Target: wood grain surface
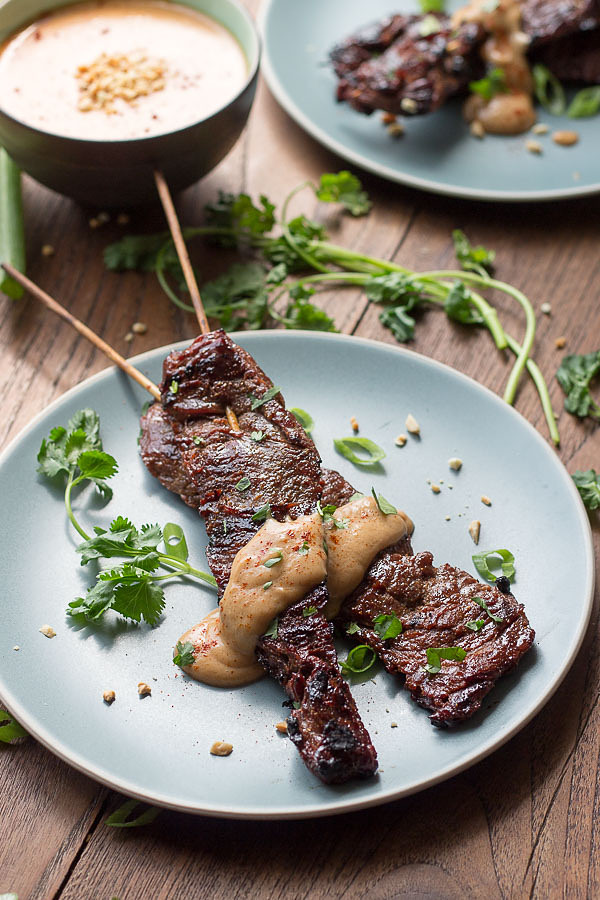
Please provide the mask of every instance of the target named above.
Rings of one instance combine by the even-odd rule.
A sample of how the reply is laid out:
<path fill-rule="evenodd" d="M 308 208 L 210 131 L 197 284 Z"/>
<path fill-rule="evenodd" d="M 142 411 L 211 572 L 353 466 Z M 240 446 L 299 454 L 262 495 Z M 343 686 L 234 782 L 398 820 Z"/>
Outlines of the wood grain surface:
<path fill-rule="evenodd" d="M 166 812 L 146 828 L 122 831 L 103 826 L 104 819 L 123 799 L 68 767 L 32 740 L 0 749 L 0 892 L 15 891 L 21 900 L 111 900 L 193 900 L 197 898 L 443 898 L 600 897 L 600 857 L 598 853 L 598 759 L 600 748 L 600 658 L 597 645 L 598 603 L 586 639 L 574 665 L 554 697 L 526 728 L 496 753 L 463 774 L 416 796 L 360 813 L 311 821 L 275 823 L 222 821 Z M 527 293 L 538 310 L 544 300 L 552 304 L 552 316 L 540 316 L 534 355 L 550 383 L 554 409 L 562 409 L 562 394 L 553 377 L 561 357 L 554 340 L 564 335 L 569 352 L 589 352 L 600 347 L 599 198 L 542 205 L 489 205 L 430 196 L 364 176 L 375 207 L 366 219 L 326 216 L 338 242 L 421 269 L 454 266 L 451 229 L 462 226 L 474 241 L 497 249 L 498 275 Z M 86 210 L 25 179 L 28 274 L 126 356 L 197 334 L 195 319 L 167 302 L 153 275 L 109 273 L 102 264 L 102 249 L 124 232 L 163 228 L 160 210 L 135 214 L 126 229 L 113 221 L 94 231 L 87 222 L 97 210 Z M 1 445 L 6 445 L 48 402 L 107 364 L 103 357 L 65 325 L 28 298 L 15 302 L 0 298 Z M 199 223 L 203 206 L 218 190 L 262 192 L 279 201 L 298 182 L 345 165 L 306 136 L 277 105 L 262 83 L 246 132 L 231 154 L 209 177 L 177 199 L 183 223 Z M 424 313 L 412 349 L 457 368 L 500 393 L 512 361 L 494 350 L 488 334 L 454 325 L 437 312 Z M 320 298 L 342 331 L 393 343 L 393 337 L 378 323 L 378 312 L 356 291 L 336 291 Z M 599 426 L 576 420 L 563 411 L 559 421 L 562 438 L 559 456 L 569 471 L 600 466 Z M 535 391 L 525 378 L 517 396 L 517 408 L 546 436 L 545 425 Z M 193 256 L 205 279 L 221 271 L 225 257 L 197 244 Z M 515 336 L 523 333 L 524 321 L 516 305 L 497 297 L 503 323 Z M 123 339 L 135 320 L 148 323 L 148 331 L 129 344 Z M 307 194 L 302 201 L 304 211 L 324 216 Z M 591 517 L 597 551 L 600 544 L 600 524 L 597 515 Z M 54 256 L 42 256 L 43 244 L 54 245 Z"/>

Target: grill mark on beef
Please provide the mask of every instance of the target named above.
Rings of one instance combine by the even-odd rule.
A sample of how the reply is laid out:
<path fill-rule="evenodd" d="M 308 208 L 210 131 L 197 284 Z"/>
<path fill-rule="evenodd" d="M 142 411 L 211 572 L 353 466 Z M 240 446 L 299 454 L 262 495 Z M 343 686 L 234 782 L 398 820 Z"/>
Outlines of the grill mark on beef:
<path fill-rule="evenodd" d="M 418 704 L 431 711 L 431 723 L 442 727 L 455 724 L 474 714 L 499 677 L 514 668 L 533 642 L 535 636 L 522 607 L 511 593 L 503 593 L 495 587 L 483 584 L 467 573 L 448 565 L 434 567 L 432 553 L 422 552 L 413 557 L 399 554 L 386 554 L 370 567 L 365 580 L 343 605 L 339 620 L 342 627 L 354 621 L 360 628 L 354 636 L 359 643 L 365 643 L 376 651 L 388 672 L 405 676 L 405 684 Z M 430 648 L 462 646 L 468 652 L 463 662 L 442 661 L 442 671 L 436 675 L 430 675 L 423 669 L 427 663 L 426 650 Z M 373 629 L 373 618 L 382 613 L 396 615 L 402 623 L 403 631 L 399 637 L 383 642 Z M 504 620 L 497 624 L 474 602 L 473 597 L 484 599 L 491 612 Z M 485 625 L 477 632 L 467 629 L 466 622 L 482 619 Z"/>
<path fill-rule="evenodd" d="M 286 410 L 280 393 L 253 411 L 251 394 L 260 399 L 273 385 L 247 352 L 233 343 L 223 331 L 199 337 L 188 349 L 170 354 L 163 363 L 162 406 L 154 404 L 142 419 L 141 454 L 149 470 L 169 489 L 178 493 L 205 518 L 209 540 L 207 558 L 221 595 L 228 581 L 234 557 L 262 525 L 251 518 L 258 509 L 269 503 L 272 515 L 279 520 L 313 512 L 322 493 L 319 453 L 294 416 Z M 328 599 L 326 585 L 320 585 L 279 617 L 277 638 L 261 638 L 257 655 L 268 673 L 280 682 L 291 700 L 301 705 L 288 718 L 288 733 L 308 768 L 327 783 L 338 783 L 375 774 L 378 759 L 346 682 L 340 675 L 333 639 L 333 627 L 321 613 Z M 236 413 L 242 432 L 232 431 L 224 415 L 227 405 Z M 244 475 L 251 481 L 246 491 L 235 488 Z M 250 434 L 259 430 L 266 436 L 259 443 L 251 439 Z M 304 617 L 303 609 L 313 605 L 317 612 Z"/>

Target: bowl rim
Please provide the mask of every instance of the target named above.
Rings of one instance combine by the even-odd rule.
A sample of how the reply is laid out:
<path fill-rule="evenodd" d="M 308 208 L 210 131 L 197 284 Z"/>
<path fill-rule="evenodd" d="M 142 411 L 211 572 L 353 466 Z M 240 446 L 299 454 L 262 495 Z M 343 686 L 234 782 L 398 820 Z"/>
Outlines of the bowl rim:
<path fill-rule="evenodd" d="M 120 148 L 131 146 L 142 146 L 155 141 L 178 135 L 206 123 L 226 110 L 238 101 L 248 89 L 256 78 L 260 67 L 262 52 L 262 38 L 257 24 L 240 0 L 219 0 L 219 3 L 226 3 L 237 11 L 245 21 L 253 38 L 253 59 L 248 59 L 249 67 L 245 80 L 236 93 L 217 109 L 206 115 L 194 120 L 189 124 L 177 128 L 151 135 L 139 137 L 114 139 L 96 138 L 82 138 L 50 131 L 37 127 L 10 114 L 0 106 L 0 120 L 4 119 L 41 138 L 81 145 L 105 146 Z M 70 0 L 57 6 L 53 0 L 47 8 L 47 13 L 69 6 L 79 5 L 85 0 Z M 190 0 L 162 0 L 168 3 L 195 8 Z M 0 12 L 10 4 L 19 0 L 0 0 Z M 22 25 L 1 43 L 5 44 L 26 25 Z M 41 14 L 31 20 L 31 24 L 37 20 Z M 215 17 L 203 12 L 207 17 L 214 19 Z M 229 28 L 219 22 L 230 34 Z M 236 36 L 232 34 L 237 43 L 240 43 Z M 244 47 L 241 51 L 246 55 Z"/>

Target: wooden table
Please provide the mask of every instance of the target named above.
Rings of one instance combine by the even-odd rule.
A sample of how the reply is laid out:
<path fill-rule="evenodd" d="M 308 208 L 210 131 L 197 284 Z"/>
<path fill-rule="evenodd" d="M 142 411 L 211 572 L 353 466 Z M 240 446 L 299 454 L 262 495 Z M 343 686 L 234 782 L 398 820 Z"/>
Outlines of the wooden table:
<path fill-rule="evenodd" d="M 0 749 L 0 891 L 17 891 L 20 900 L 67 900 L 235 898 L 408 897 L 462 898 L 600 896 L 600 867 L 594 823 L 598 806 L 598 756 L 600 749 L 600 656 L 597 645 L 598 606 L 576 663 L 551 701 L 524 730 L 496 753 L 459 776 L 416 796 L 360 813 L 320 820 L 279 823 L 219 821 L 164 811 L 153 825 L 128 831 L 106 828 L 102 821 L 123 799 L 67 766 L 34 741 Z M 569 352 L 591 352 L 600 346 L 599 198 L 534 206 L 490 205 L 435 197 L 364 177 L 375 206 L 367 218 L 339 221 L 339 241 L 419 270 L 454 266 L 451 228 L 463 227 L 474 242 L 496 248 L 499 276 L 527 292 L 537 308 L 550 301 L 553 315 L 540 316 L 535 356 L 550 384 L 555 409 L 562 408 L 562 394 L 553 377 L 562 355 L 554 340 L 563 335 Z M 122 232 L 163 227 L 160 212 L 136 214 L 127 229 L 112 222 L 94 231 L 87 224 L 92 213 L 26 180 L 25 189 L 29 274 L 126 356 L 197 334 L 194 317 L 179 311 L 166 300 L 153 275 L 108 273 L 102 265 L 102 248 Z M 69 328 L 28 298 L 17 302 L 0 301 L 2 410 L 1 440 L 4 445 L 55 397 L 108 364 L 104 358 Z M 345 166 L 306 135 L 282 112 L 262 84 L 246 133 L 230 155 L 209 178 L 179 198 L 183 222 L 198 223 L 203 205 L 220 190 L 266 193 L 279 202 L 296 183 Z M 492 349 L 489 334 L 452 325 L 443 315 L 425 314 L 412 348 L 455 367 L 500 392 L 510 361 Z M 361 293 L 331 292 L 322 302 L 342 331 L 394 343 Z M 578 421 L 562 411 L 560 457 L 569 471 L 600 466 L 599 426 Z M 531 383 L 525 378 L 517 399 L 517 408 L 546 435 L 545 423 Z M 523 320 L 516 306 L 499 299 L 502 319 L 513 334 L 522 334 Z M 197 247 L 196 261 L 207 277 L 223 262 L 206 248 Z M 134 321 L 148 322 L 148 331 L 129 345 L 123 339 Z M 592 516 L 596 545 L 600 543 L 599 519 Z M 55 246 L 55 256 L 42 256 L 43 244 Z M 316 207 L 307 196 L 304 210 Z"/>

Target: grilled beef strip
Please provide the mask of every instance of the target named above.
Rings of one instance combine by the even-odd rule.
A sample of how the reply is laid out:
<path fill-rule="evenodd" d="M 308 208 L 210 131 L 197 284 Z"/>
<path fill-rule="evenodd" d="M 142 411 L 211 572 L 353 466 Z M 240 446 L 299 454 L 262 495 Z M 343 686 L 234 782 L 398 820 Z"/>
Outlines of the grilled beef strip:
<path fill-rule="evenodd" d="M 271 514 L 279 520 L 313 512 L 321 495 L 320 459 L 314 444 L 277 394 L 253 410 L 253 398 L 261 399 L 274 386 L 248 353 L 234 343 L 222 330 L 199 337 L 188 349 L 170 354 L 163 364 L 162 405 L 154 404 L 142 418 L 141 455 L 150 472 L 167 488 L 178 493 L 204 517 L 209 537 L 207 556 L 221 596 L 228 581 L 234 557 L 263 524 L 252 519 L 258 510 L 269 503 Z M 333 642 L 333 627 L 322 613 L 328 597 L 324 583 L 279 617 L 277 637 L 265 640 L 258 655 L 267 672 L 282 684 L 292 702 L 300 705 L 288 718 L 288 733 L 309 769 L 327 783 L 340 783 L 373 775 L 377 769 L 377 756 L 346 683 L 340 674 Z M 232 431 L 226 417 L 227 405 L 235 412 L 242 431 Z M 245 491 L 235 487 L 245 475 L 251 484 Z M 252 432 L 263 433 L 261 441 L 251 439 Z M 303 616 L 304 608 L 315 607 L 311 616 Z"/>
<path fill-rule="evenodd" d="M 407 16 L 401 34 L 384 51 L 365 60 L 352 70 L 348 70 L 348 61 L 353 38 L 346 42 L 345 71 L 338 84 L 337 99 L 348 103 L 359 112 L 370 114 L 377 109 L 396 115 L 419 115 L 438 109 L 447 98 L 464 89 L 471 80 L 480 76 L 484 67 L 477 51 L 485 38 L 485 32 L 480 25 L 471 23 L 462 24 L 456 30 L 452 27 L 449 17 L 441 15 L 437 17 Z M 433 17 L 439 20 L 439 30 L 430 31 L 430 27 Z M 343 54 L 339 48 L 333 48 L 332 57 L 339 60 Z M 341 71 L 340 62 L 334 62 L 334 67 Z"/>
<path fill-rule="evenodd" d="M 477 24 L 463 24 L 454 30 L 449 16 L 436 14 L 440 27 L 439 31 L 427 34 L 432 20 L 430 14 L 415 16 L 395 15 L 365 27 L 332 49 L 330 59 L 338 79 L 337 99 L 348 103 L 359 112 L 369 114 L 377 110 L 394 114 L 417 115 L 436 110 L 450 97 L 463 91 L 471 80 L 480 77 L 485 69 L 478 52 L 486 36 L 485 30 Z M 530 37 L 529 54 L 533 62 L 542 62 L 561 79 L 595 83 L 600 82 L 600 0 L 526 0 L 522 5 L 522 31 Z"/>
<path fill-rule="evenodd" d="M 523 609 L 510 592 L 504 593 L 496 587 L 483 584 L 467 573 L 448 565 L 434 567 L 432 553 L 422 552 L 412 556 L 396 553 L 384 554 L 371 566 L 363 583 L 344 603 L 338 620 L 344 629 L 351 621 L 360 627 L 352 637 L 376 650 L 388 672 L 405 675 L 405 685 L 417 703 L 430 711 L 432 724 L 441 727 L 454 725 L 474 714 L 499 677 L 513 669 L 532 644 L 535 636 Z M 467 652 L 463 662 L 442 660 L 440 673 L 429 675 L 424 668 L 427 649 L 460 646 Z M 373 619 L 380 614 L 396 614 L 404 629 L 398 637 L 383 642 L 373 629 Z M 473 600 L 474 596 L 484 600 L 492 614 L 503 620 L 497 623 Z M 465 623 L 479 620 L 485 624 L 474 632 Z"/>

